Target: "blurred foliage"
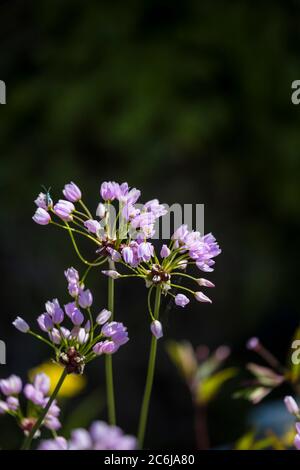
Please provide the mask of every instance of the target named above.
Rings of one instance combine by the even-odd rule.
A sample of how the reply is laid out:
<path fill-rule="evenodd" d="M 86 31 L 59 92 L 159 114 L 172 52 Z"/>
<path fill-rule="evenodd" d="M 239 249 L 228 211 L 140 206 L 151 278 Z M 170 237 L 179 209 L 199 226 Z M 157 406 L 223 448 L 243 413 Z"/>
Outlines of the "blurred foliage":
<path fill-rule="evenodd" d="M 202 405 L 206 405 L 213 400 L 224 384 L 230 379 L 236 376 L 239 369 L 232 367 L 219 370 L 230 353 L 227 347 L 221 346 L 211 354 L 206 346 L 201 346 L 194 350 L 192 346 L 188 341 L 178 342 L 174 341 L 168 341 L 166 345 L 167 351 L 171 359 L 185 380 L 190 390 L 195 406 Z"/>
<path fill-rule="evenodd" d="M 204 342 L 214 347 L 224 342 L 233 344 L 238 362 L 243 360 L 241 349 L 247 336 L 258 332 L 283 355 L 298 321 L 298 290 L 294 288 L 299 269 L 294 257 L 298 241 L 300 213 L 299 157 L 300 139 L 300 108 L 290 103 L 291 82 L 299 77 L 299 0 L 271 1 L 220 2 L 137 0 L 108 2 L 69 0 L 45 0 L 41 2 L 10 0 L 0 4 L 1 27 L 0 79 L 7 84 L 7 104 L 1 107 L 0 209 L 1 213 L 0 256 L 5 275 L 2 280 L 2 311 L 0 336 L 8 345 L 8 363 L 1 371 L 1 377 L 13 372 L 26 374 L 28 367 L 45 361 L 46 349 L 41 345 L 33 345 L 10 328 L 12 318 L 19 312 L 35 318 L 48 298 L 64 296 L 61 274 L 66 266 L 76 263 L 66 237 L 32 224 L 33 201 L 42 184 L 52 187 L 55 199 L 66 181 L 75 180 L 84 190 L 85 196 L 96 208 L 100 181 L 107 179 L 126 180 L 143 190 L 143 200 L 157 197 L 167 203 L 205 203 L 205 230 L 214 232 L 223 250 L 213 276 L 216 286 L 213 306 L 189 305 L 185 312 L 172 311 L 172 318 L 165 318 L 166 334 L 176 339 L 189 338 L 194 345 Z M 148 320 L 141 310 L 145 300 L 143 291 L 126 282 L 117 292 L 117 316 L 127 322 L 133 340 L 121 357 L 116 359 L 118 385 L 122 386 L 119 414 L 127 432 L 136 432 L 136 403 L 143 389 L 146 354 L 144 331 L 148 331 Z M 151 447 L 191 447 L 193 412 L 173 369 L 161 353 L 156 381 L 159 392 L 152 398 L 153 426 L 162 432 L 149 436 Z M 223 429 L 216 413 L 212 427 L 216 444 L 236 438 L 243 424 L 244 414 L 236 411 L 240 405 L 234 400 L 231 406 L 218 395 L 219 406 L 232 424 L 232 429 Z M 92 286 L 99 306 L 105 306 L 105 285 L 96 274 Z M 98 385 L 99 372 L 94 369 L 89 378 L 89 388 Z"/>
<path fill-rule="evenodd" d="M 216 395 L 220 390 L 222 386 L 225 382 L 233 377 L 237 374 L 237 368 L 227 368 L 217 372 L 210 377 L 205 378 L 199 386 L 198 386 L 196 394 L 196 401 L 200 403 L 207 403 L 215 398 Z"/>

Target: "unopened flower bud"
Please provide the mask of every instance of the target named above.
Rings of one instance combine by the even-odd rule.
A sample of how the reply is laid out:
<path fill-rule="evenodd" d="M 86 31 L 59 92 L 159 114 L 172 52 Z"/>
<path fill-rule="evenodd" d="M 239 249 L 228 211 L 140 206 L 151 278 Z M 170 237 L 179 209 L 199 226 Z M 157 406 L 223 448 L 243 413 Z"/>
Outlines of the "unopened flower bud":
<path fill-rule="evenodd" d="M 212 288 L 216 286 L 212 283 L 212 282 L 208 280 L 203 278 L 200 278 L 195 281 L 197 282 L 199 286 L 204 287 Z"/>
<path fill-rule="evenodd" d="M 157 339 L 161 338 L 163 335 L 163 330 L 161 322 L 157 320 L 153 320 L 150 326 L 150 328 L 152 333 L 155 337 Z"/>
<path fill-rule="evenodd" d="M 195 294 L 194 295 L 197 301 L 202 302 L 212 303 L 211 299 L 209 298 L 201 292 L 195 292 Z"/>
<path fill-rule="evenodd" d="M 26 321 L 22 319 L 22 318 L 18 316 L 14 321 L 12 324 L 14 325 L 16 329 L 23 333 L 27 333 L 28 332 L 30 328 Z"/>

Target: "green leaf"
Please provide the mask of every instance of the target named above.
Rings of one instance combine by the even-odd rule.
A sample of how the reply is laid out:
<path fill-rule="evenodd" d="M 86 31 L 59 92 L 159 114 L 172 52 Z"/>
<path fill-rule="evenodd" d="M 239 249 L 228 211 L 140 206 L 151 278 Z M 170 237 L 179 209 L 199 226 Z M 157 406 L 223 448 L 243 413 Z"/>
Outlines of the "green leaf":
<path fill-rule="evenodd" d="M 184 379 L 188 381 L 193 378 L 197 370 L 197 362 L 193 348 L 191 344 L 187 341 L 177 342 L 173 340 L 167 341 L 166 347 L 168 354 L 170 358 L 177 368 Z"/>
<path fill-rule="evenodd" d="M 213 399 L 220 389 L 225 382 L 235 376 L 238 372 L 238 368 L 228 368 L 218 372 L 211 376 L 206 378 L 199 383 L 196 393 L 196 399 L 197 403 L 207 403 Z"/>

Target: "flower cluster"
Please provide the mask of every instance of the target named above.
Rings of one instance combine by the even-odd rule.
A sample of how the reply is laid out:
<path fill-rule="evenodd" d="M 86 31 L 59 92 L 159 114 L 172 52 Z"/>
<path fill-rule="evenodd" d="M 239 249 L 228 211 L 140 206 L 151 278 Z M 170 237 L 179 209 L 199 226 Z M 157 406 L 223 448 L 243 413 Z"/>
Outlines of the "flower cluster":
<path fill-rule="evenodd" d="M 284 402 L 289 413 L 293 415 L 296 419 L 297 420 L 295 424 L 296 430 L 296 435 L 294 439 L 294 444 L 297 450 L 300 450 L 300 410 L 298 405 L 294 398 L 291 396 L 287 396 L 284 398 Z"/>
<path fill-rule="evenodd" d="M 276 388 L 280 386 L 285 382 L 287 382 L 290 374 L 288 372 L 285 368 L 278 360 L 261 342 L 258 337 L 252 337 L 247 342 L 247 348 L 259 355 L 261 359 L 263 359 L 268 366 L 259 364 L 252 362 L 247 364 L 246 368 L 252 374 L 252 379 L 247 382 L 247 386 L 236 392 L 235 397 L 240 398 L 244 398 L 250 401 L 254 404 L 258 404 Z"/>
<path fill-rule="evenodd" d="M 102 183 L 100 189 L 100 196 L 103 200 L 98 203 L 95 219 L 82 200 L 82 192 L 75 183 L 66 184 L 63 191 L 64 198 L 54 204 L 49 193 L 41 193 L 35 201 L 38 208 L 33 218 L 35 222 L 45 225 L 51 222 L 68 230 L 78 255 L 82 258 L 74 238 L 74 233 L 83 235 L 96 243 L 98 257 L 92 265 L 102 264 L 106 259 L 110 260 L 110 269 L 101 271 L 106 275 L 114 279 L 125 277 L 135 277 L 143 278 L 149 291 L 148 307 L 152 321 L 150 326 L 152 334 L 157 338 L 163 336 L 162 325 L 152 312 L 150 298 L 153 287 L 158 287 L 163 294 L 172 296 L 177 306 L 184 307 L 190 302 L 190 298 L 185 294 L 191 294 L 197 301 L 211 303 L 211 299 L 200 290 L 193 290 L 174 282 L 174 277 L 188 278 L 201 287 L 214 287 L 213 283 L 206 279 L 193 277 L 185 272 L 191 264 L 203 272 L 212 272 L 215 263 L 214 258 L 221 253 L 218 243 L 212 234 L 202 235 L 196 231 L 190 231 L 187 225 L 180 226 L 173 235 L 168 247 L 165 243 L 157 256 L 153 243 L 149 240 L 154 237 L 156 221 L 167 213 L 167 208 L 156 199 L 151 200 L 144 204 L 137 204 L 141 194 L 138 189 L 132 188 L 125 182 L 121 184 L 111 181 Z M 69 291 L 71 295 L 78 296 L 80 306 L 90 301 L 89 292 L 81 291 L 74 273 L 70 272 L 68 276 L 69 280 Z M 115 267 L 115 263 L 125 266 L 130 270 L 130 274 L 121 274 Z M 80 323 L 82 318 L 77 309 L 72 314 L 75 321 Z M 64 225 L 58 224 L 51 219 L 53 214 L 63 221 Z M 81 204 L 82 212 L 75 207 L 75 203 Z M 181 291 L 174 294 L 173 289 Z"/>
<path fill-rule="evenodd" d="M 187 268 L 194 264 L 200 271 L 209 272 L 213 271 L 213 266 L 215 261 L 212 259 L 221 253 L 218 243 L 212 234 L 201 236 L 200 232 L 189 231 L 186 225 L 183 225 L 177 229 L 173 235 L 169 247 L 165 244 L 161 247 L 159 255 L 156 254 L 154 246 L 150 241 L 131 241 L 126 245 L 121 245 L 120 252 L 123 262 L 132 272 L 131 276 L 135 276 L 145 280 L 146 286 L 149 290 L 149 312 L 152 318 L 151 329 L 152 333 L 157 339 L 163 335 L 161 323 L 153 315 L 150 300 L 151 292 L 154 287 L 159 287 L 164 295 L 169 295 L 174 298 L 176 306 L 185 307 L 191 300 L 185 293 L 191 294 L 199 302 L 213 302 L 202 291 L 194 290 L 173 281 L 174 277 L 189 279 L 201 287 L 213 288 L 214 284 L 209 280 L 192 276 L 186 273 Z M 102 273 L 115 279 L 127 276 L 115 270 L 103 270 Z M 172 288 L 177 291 L 184 291 L 174 294 Z"/>
<path fill-rule="evenodd" d="M 57 362 L 65 366 L 68 373 L 82 374 L 86 363 L 90 362 L 97 356 L 104 354 L 111 354 L 115 352 L 129 340 L 127 330 L 122 323 L 112 321 L 108 321 L 111 316 L 111 312 L 104 309 L 97 315 L 94 322 L 90 307 L 93 302 L 93 296 L 89 289 L 85 289 L 83 282 L 81 281 L 77 270 L 72 267 L 65 271 L 65 276 L 68 282 L 68 292 L 74 299 L 62 307 L 57 298 L 45 303 L 45 312 L 38 316 L 37 323 L 41 331 L 46 337 L 41 336 L 32 330 L 26 321 L 19 317 L 12 323 L 18 330 L 24 333 L 28 333 L 48 344 L 55 352 L 55 358 Z M 71 328 L 66 327 L 63 323 L 65 319 L 68 319 Z"/>
<path fill-rule="evenodd" d="M 32 383 L 28 383 L 23 387 L 21 378 L 15 375 L 12 375 L 6 379 L 0 380 L 0 390 L 6 399 L 0 401 L 0 414 L 9 414 L 16 419 L 20 427 L 26 436 L 31 431 L 42 409 L 46 407 L 49 399 L 50 383 L 49 377 L 45 373 L 40 373 L 35 376 Z M 59 419 L 60 409 L 54 399 L 43 421 L 43 426 L 48 429 L 54 432 L 58 430 L 61 426 Z M 19 396 L 23 390 L 24 395 L 30 404 L 26 409 L 30 410 L 30 414 L 25 415 L 21 407 Z M 34 437 L 38 437 L 40 433 L 38 431 Z"/>
<path fill-rule="evenodd" d="M 54 439 L 45 440 L 40 443 L 38 450 L 132 450 L 136 449 L 137 445 L 136 439 L 132 436 L 124 434 L 120 428 L 116 426 L 110 426 L 104 422 L 100 421 L 95 421 L 88 431 L 82 428 L 79 428 L 72 431 L 70 440 L 67 440 L 63 437 L 59 436 Z"/>

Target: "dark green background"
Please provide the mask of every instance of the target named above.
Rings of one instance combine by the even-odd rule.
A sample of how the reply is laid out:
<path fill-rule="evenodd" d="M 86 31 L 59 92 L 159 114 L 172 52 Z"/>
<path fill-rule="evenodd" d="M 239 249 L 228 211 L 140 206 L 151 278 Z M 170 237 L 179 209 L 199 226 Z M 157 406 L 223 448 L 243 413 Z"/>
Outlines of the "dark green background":
<path fill-rule="evenodd" d="M 174 308 L 165 320 L 165 337 L 191 340 L 194 345 L 205 343 L 212 347 L 225 343 L 233 347 L 233 363 L 242 365 L 245 359 L 244 344 L 249 335 L 259 334 L 272 349 L 282 357 L 298 320 L 297 260 L 300 204 L 299 174 L 300 108 L 291 104 L 291 82 L 300 78 L 299 33 L 299 1 L 270 2 L 186 1 L 118 1 L 114 2 L 50 0 L 36 2 L 10 0 L 0 5 L 1 31 L 0 78 L 7 84 L 7 104 L 0 107 L 1 266 L 1 338 L 7 342 L 7 366 L 0 366 L 1 378 L 12 372 L 26 376 L 26 370 L 49 356 L 43 346 L 13 330 L 11 322 L 17 313 L 32 321 L 43 309 L 44 301 L 55 296 L 67 301 L 63 271 L 69 264 L 80 268 L 67 236 L 50 227 L 38 227 L 32 221 L 33 201 L 42 183 L 52 187 L 54 197 L 58 198 L 64 183 L 74 179 L 82 189 L 91 208 L 98 204 L 100 182 L 107 179 L 124 180 L 142 189 L 144 201 L 156 197 L 167 203 L 205 203 L 205 230 L 214 232 L 224 252 L 217 260 L 215 273 L 208 277 L 217 285 L 212 293 L 213 305 L 200 305 L 193 302 L 184 310 Z M 117 289 L 117 318 L 128 325 L 131 341 L 115 358 L 119 423 L 126 431 L 134 433 L 144 380 L 149 338 L 145 290 L 129 280 Z M 167 357 L 161 341 L 147 445 L 158 448 L 194 446 L 192 409 L 187 391 Z M 246 405 L 232 400 L 230 386 L 210 408 L 210 427 L 213 445 L 231 442 L 245 430 Z M 1 418 L 0 441 L 4 447 L 17 447 L 20 439 L 9 418 Z M 106 282 L 95 272 L 90 279 L 100 308 L 106 305 Z M 91 390 L 103 383 L 103 366 L 98 360 L 88 371 Z"/>

